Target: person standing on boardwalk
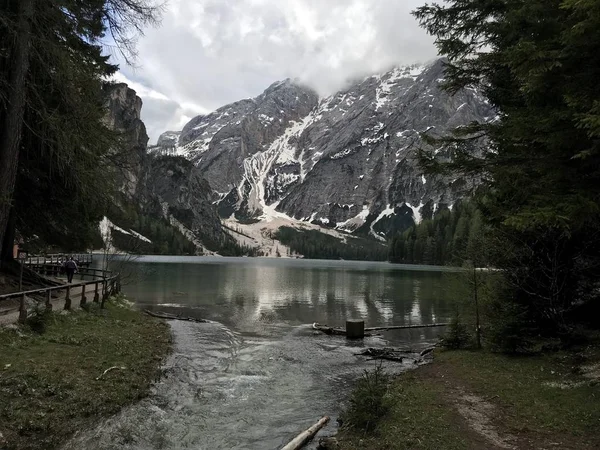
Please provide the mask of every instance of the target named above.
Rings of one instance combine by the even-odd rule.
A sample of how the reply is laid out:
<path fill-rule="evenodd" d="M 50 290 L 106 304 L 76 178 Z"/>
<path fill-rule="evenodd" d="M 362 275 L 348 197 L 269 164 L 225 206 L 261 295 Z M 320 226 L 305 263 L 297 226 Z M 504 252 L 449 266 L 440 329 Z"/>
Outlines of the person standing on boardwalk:
<path fill-rule="evenodd" d="M 65 263 L 65 268 L 67 275 L 68 283 L 72 283 L 73 275 L 78 271 L 78 267 L 73 257 L 69 257 L 71 258 Z"/>

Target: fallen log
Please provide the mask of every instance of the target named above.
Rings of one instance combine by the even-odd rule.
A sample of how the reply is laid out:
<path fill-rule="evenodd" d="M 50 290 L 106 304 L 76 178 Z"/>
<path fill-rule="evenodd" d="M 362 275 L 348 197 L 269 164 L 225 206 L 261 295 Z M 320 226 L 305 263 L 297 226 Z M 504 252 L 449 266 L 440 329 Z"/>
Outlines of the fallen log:
<path fill-rule="evenodd" d="M 346 331 L 344 329 L 338 328 L 330 327 L 326 325 L 321 325 L 315 322 L 312 326 L 313 329 L 317 330 L 329 335 L 346 335 Z"/>
<path fill-rule="evenodd" d="M 426 328 L 439 327 L 448 326 L 448 323 L 437 323 L 435 324 L 431 324 L 409 325 L 401 325 L 395 326 L 377 327 L 365 328 L 365 331 L 383 331 L 399 329 L 405 329 Z"/>
<path fill-rule="evenodd" d="M 402 350 L 391 348 L 368 348 L 354 355 L 359 356 L 368 356 L 372 359 L 382 359 L 394 361 L 401 362 L 405 359 L 407 354 L 412 354 L 416 353 L 409 350 Z"/>
<path fill-rule="evenodd" d="M 313 425 L 309 428 L 301 433 L 280 450 L 297 450 L 301 448 L 315 436 L 317 432 L 327 424 L 330 419 L 328 416 L 323 416 L 317 423 Z"/>
<path fill-rule="evenodd" d="M 99 380 L 110 371 L 119 369 L 120 370 L 126 370 L 126 367 L 122 366 L 112 366 L 107 369 L 99 376 L 95 378 L 97 381 Z"/>
<path fill-rule="evenodd" d="M 312 328 L 315 330 L 320 331 L 326 334 L 331 335 L 340 335 L 345 336 L 346 334 L 346 330 L 342 328 L 336 327 L 330 327 L 326 325 L 322 325 L 317 323 L 313 323 Z M 363 336 L 368 337 L 373 335 L 369 333 L 365 333 Z"/>
<path fill-rule="evenodd" d="M 427 348 L 421 351 L 420 354 L 421 357 L 425 356 L 431 353 L 435 350 L 436 346 L 432 346 L 432 347 Z"/>
<path fill-rule="evenodd" d="M 173 320 L 190 321 L 201 323 L 208 323 L 211 321 L 204 319 L 200 319 L 189 317 L 185 317 L 167 313 L 159 313 L 155 312 L 145 309 L 144 313 L 153 317 L 169 320 Z"/>

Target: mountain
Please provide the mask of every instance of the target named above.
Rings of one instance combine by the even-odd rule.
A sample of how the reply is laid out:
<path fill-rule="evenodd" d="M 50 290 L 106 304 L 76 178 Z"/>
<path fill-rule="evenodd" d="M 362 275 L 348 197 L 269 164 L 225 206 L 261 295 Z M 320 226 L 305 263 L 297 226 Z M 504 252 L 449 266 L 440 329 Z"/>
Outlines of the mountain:
<path fill-rule="evenodd" d="M 206 180 L 199 175 L 199 169 L 185 158 L 155 155 L 147 152 L 148 137 L 144 125 L 140 118 L 142 101 L 125 83 L 106 84 L 104 91 L 107 126 L 118 134 L 119 143 L 112 156 L 118 167 L 115 175 L 118 181 L 119 192 L 115 196 L 114 203 L 99 226 L 104 247 L 115 247 L 124 251 L 147 253 L 194 253 L 203 254 L 217 252 L 231 254 L 244 253 L 234 240 L 222 227 L 216 209 L 213 205 L 215 198 Z M 171 144 L 163 138 L 161 145 L 167 146 Z M 172 145 L 178 140 L 175 136 Z"/>
<path fill-rule="evenodd" d="M 430 218 L 437 210 L 452 206 L 456 200 L 468 194 L 473 186 L 473 181 L 424 175 L 417 162 L 418 149 L 427 147 L 420 135 L 441 136 L 453 128 L 475 121 L 488 121 L 496 117 L 493 109 L 479 91 L 468 89 L 451 95 L 440 89 L 444 78 L 444 62 L 440 59 L 431 64 L 394 68 L 387 72 L 358 81 L 347 88 L 321 100 L 313 90 L 290 80 L 275 83 L 259 96 L 222 107 L 210 114 L 195 117 L 179 132 L 169 132 L 162 134 L 151 153 L 180 155 L 192 162 L 213 191 L 220 215 L 225 218 L 233 217 L 240 223 L 269 220 L 275 217 L 319 225 L 341 231 L 368 234 L 382 240 L 424 218 Z M 440 149 L 440 157 L 451 157 Z"/>

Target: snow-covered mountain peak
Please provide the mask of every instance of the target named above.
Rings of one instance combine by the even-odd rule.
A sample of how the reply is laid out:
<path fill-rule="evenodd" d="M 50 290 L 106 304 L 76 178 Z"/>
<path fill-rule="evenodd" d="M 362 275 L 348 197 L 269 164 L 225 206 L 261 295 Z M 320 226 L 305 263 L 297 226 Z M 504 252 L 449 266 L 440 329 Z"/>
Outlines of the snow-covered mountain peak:
<path fill-rule="evenodd" d="M 467 89 L 452 96 L 440 89 L 444 76 L 443 61 L 439 60 L 430 64 L 399 67 L 364 79 L 341 91 L 322 99 L 313 91 L 290 79 L 273 83 L 258 97 L 226 105 L 210 114 L 192 119 L 179 134 L 170 132 L 161 136 L 162 148 L 169 148 L 193 161 L 220 199 L 219 206 L 223 215 L 229 217 L 233 214 L 240 218 L 260 217 L 268 206 L 296 219 L 316 222 L 349 230 L 366 230 L 372 234 L 388 231 L 383 224 L 393 222 L 398 214 L 413 221 L 428 217 L 433 210 L 451 204 L 470 187 L 440 178 L 424 176 L 416 161 L 415 152 L 422 146 L 421 133 L 441 134 L 459 125 L 488 120 L 495 115 L 481 93 Z"/>

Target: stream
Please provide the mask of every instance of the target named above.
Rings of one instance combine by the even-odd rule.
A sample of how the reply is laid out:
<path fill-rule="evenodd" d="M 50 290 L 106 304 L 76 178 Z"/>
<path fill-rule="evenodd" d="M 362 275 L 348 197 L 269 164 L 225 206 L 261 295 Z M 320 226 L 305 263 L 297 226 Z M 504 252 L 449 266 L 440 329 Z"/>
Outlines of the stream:
<path fill-rule="evenodd" d="M 358 341 L 348 341 L 343 337 L 326 335 L 311 329 L 312 321 L 342 326 L 346 318 L 364 318 L 368 326 L 396 325 L 441 322 L 449 317 L 448 278 L 443 272 L 429 268 L 396 266 L 389 264 L 336 261 L 274 260 L 247 258 L 207 258 L 145 257 L 128 265 L 136 280 L 125 287 L 128 297 L 144 308 L 210 319 L 210 323 L 170 321 L 175 348 L 163 367 L 163 376 L 155 385 L 150 396 L 90 430 L 77 436 L 66 446 L 65 450 L 84 449 L 278 449 L 325 414 L 333 418 L 318 436 L 335 434 L 336 419 L 344 406 L 353 383 L 364 371 L 382 363 L 387 372 L 395 373 L 415 367 L 411 359 L 402 363 L 373 361 L 355 354 L 365 347 L 407 346 L 418 351 L 434 342 L 441 329 L 421 329 L 390 331 Z M 306 448 L 315 448 L 316 441 Z"/>

